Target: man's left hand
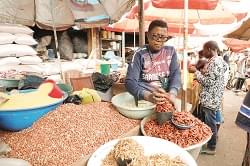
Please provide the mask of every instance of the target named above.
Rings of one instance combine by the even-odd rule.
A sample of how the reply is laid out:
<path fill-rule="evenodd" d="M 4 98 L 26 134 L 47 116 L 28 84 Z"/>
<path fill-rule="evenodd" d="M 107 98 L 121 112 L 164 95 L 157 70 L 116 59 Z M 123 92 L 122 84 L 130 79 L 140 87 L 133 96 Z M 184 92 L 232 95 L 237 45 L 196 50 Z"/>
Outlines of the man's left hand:
<path fill-rule="evenodd" d="M 172 102 L 174 106 L 176 111 L 179 111 L 178 104 L 177 105 L 176 95 L 169 93 L 168 97 L 171 102 Z"/>
<path fill-rule="evenodd" d="M 188 69 L 188 71 L 191 73 L 195 73 L 197 71 L 196 67 L 192 65 L 193 66 L 189 66 Z"/>

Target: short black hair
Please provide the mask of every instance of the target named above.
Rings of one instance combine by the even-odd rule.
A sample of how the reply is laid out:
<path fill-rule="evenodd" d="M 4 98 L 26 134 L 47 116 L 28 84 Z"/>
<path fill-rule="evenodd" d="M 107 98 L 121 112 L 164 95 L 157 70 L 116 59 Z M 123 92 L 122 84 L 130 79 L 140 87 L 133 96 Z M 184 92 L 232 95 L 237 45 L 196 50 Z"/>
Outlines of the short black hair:
<path fill-rule="evenodd" d="M 207 42 L 204 44 L 204 48 L 205 47 L 212 50 L 217 51 L 218 56 L 221 56 L 221 52 L 218 45 L 216 41 L 211 41 L 213 40 Z"/>
<path fill-rule="evenodd" d="M 149 26 L 148 31 L 149 32 L 156 27 L 167 28 L 168 28 L 167 23 L 165 21 L 161 20 L 155 20 L 151 22 Z"/>
<path fill-rule="evenodd" d="M 208 48 L 212 50 L 217 50 L 219 53 L 220 50 L 218 45 L 216 41 L 211 41 L 213 40 L 206 42 L 204 45 L 204 47 Z"/>
<path fill-rule="evenodd" d="M 200 50 L 198 53 L 199 56 L 203 57 L 203 50 Z"/>

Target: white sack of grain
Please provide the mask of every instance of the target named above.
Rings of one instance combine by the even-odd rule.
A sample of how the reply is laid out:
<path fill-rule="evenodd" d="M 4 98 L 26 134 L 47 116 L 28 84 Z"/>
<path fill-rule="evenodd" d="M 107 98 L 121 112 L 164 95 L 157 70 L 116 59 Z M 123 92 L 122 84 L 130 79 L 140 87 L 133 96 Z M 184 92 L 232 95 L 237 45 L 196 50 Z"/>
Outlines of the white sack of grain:
<path fill-rule="evenodd" d="M 26 34 L 15 34 L 16 37 L 14 42 L 17 44 L 26 45 L 31 45 L 29 46 L 36 45 L 37 45 L 37 41 L 31 36 Z"/>
<path fill-rule="evenodd" d="M 0 44 L 10 44 L 14 42 L 16 38 L 16 36 L 12 34 L 8 33 L 4 33 L 0 32 Z"/>
<path fill-rule="evenodd" d="M 42 63 L 42 59 L 39 57 L 35 55 L 31 56 L 24 56 L 19 58 L 21 64 L 26 64 L 24 65 L 31 64 L 37 64 Z"/>
<path fill-rule="evenodd" d="M 0 23 L 0 32 L 15 34 L 33 34 L 34 31 L 31 29 L 29 27 L 17 24 L 12 24 Z"/>
<path fill-rule="evenodd" d="M 7 57 L 3 58 L 0 58 L 0 66 L 13 65 L 19 65 L 21 63 L 19 59 L 15 57 Z"/>
<path fill-rule="evenodd" d="M 36 55 L 37 53 L 32 47 L 25 45 L 11 44 L 8 44 L 4 45 L 0 45 L 0 57 L 19 57 L 29 55 Z"/>

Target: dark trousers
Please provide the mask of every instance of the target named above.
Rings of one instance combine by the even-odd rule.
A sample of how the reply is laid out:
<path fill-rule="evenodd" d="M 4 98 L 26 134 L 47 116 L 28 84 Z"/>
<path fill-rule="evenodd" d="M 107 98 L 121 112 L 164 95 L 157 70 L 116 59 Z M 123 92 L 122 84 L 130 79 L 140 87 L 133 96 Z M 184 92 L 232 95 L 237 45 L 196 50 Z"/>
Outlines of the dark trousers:
<path fill-rule="evenodd" d="M 236 90 L 240 90 L 242 87 L 245 81 L 245 78 L 238 78 L 236 84 Z"/>
<path fill-rule="evenodd" d="M 242 166 L 249 166 L 250 164 L 250 136 L 248 132 L 247 135 L 247 143 L 244 157 L 243 161 Z"/>
<path fill-rule="evenodd" d="M 211 149 L 215 149 L 216 148 L 217 138 L 217 133 L 216 116 L 216 111 L 212 109 L 204 107 L 202 107 L 202 111 L 204 114 L 204 123 L 208 125 L 211 129 L 213 134 L 212 135 L 211 139 L 208 141 L 207 146 L 207 147 Z"/>

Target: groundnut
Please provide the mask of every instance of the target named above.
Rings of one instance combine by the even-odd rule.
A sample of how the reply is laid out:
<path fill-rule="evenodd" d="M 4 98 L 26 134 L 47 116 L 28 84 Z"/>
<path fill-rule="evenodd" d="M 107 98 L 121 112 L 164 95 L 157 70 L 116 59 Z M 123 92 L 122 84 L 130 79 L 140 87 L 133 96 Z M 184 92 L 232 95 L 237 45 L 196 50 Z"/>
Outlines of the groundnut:
<path fill-rule="evenodd" d="M 18 132 L 1 132 L 0 135 L 4 142 L 10 145 L 12 150 L 8 155 L 8 157 L 20 158 L 29 161 L 34 166 L 52 166 L 57 165 L 64 166 L 68 166 L 80 159 L 82 157 L 92 153 L 101 145 L 126 133 L 133 128 L 138 125 L 139 121 L 126 118 L 120 114 L 118 112 L 110 103 L 99 102 L 81 106 L 83 105 L 66 104 L 59 107 L 37 121 L 31 128 Z"/>
<path fill-rule="evenodd" d="M 174 112 L 173 115 L 173 120 L 175 123 L 176 124 L 188 126 L 193 125 L 195 118 L 191 113 L 187 112 Z"/>
<path fill-rule="evenodd" d="M 175 127 L 171 122 L 167 122 L 159 126 L 156 120 L 150 120 L 144 124 L 144 130 L 148 136 L 158 137 L 172 142 L 175 143 L 184 148 L 201 142 L 209 138 L 212 134 L 212 132 L 210 128 L 205 124 L 195 117 L 193 121 L 194 125 L 194 126 L 189 129 L 184 130 L 180 130 Z"/>
<path fill-rule="evenodd" d="M 157 104 L 155 110 L 157 112 L 172 112 L 176 109 L 175 108 L 174 106 L 168 98 L 167 97 L 165 103 L 161 104 Z"/>

